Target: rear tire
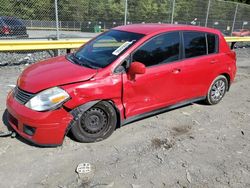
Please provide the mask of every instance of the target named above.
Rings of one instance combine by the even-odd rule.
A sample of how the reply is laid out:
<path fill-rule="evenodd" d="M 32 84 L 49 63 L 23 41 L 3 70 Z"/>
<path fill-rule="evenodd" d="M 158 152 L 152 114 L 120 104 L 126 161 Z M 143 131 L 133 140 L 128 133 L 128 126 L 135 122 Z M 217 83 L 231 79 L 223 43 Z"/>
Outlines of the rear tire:
<path fill-rule="evenodd" d="M 76 140 L 80 142 L 84 142 L 87 143 L 100 141 L 105 139 L 111 135 L 115 129 L 117 124 L 117 117 L 116 112 L 112 105 L 108 102 L 104 101 L 98 103 L 86 111 L 82 113 L 80 109 L 81 114 L 77 114 L 79 118 L 77 120 L 73 120 L 71 131 Z"/>
<path fill-rule="evenodd" d="M 206 104 L 213 105 L 218 104 L 222 99 L 225 95 L 225 94 L 228 89 L 228 81 L 226 77 L 222 75 L 216 77 L 210 86 L 205 100 Z"/>

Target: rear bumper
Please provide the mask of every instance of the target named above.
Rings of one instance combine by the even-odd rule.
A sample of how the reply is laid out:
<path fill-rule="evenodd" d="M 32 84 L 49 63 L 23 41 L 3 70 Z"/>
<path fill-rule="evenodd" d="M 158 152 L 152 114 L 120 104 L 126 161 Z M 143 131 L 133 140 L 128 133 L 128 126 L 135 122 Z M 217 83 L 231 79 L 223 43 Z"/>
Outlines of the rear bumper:
<path fill-rule="evenodd" d="M 12 91 L 7 97 L 7 101 L 8 121 L 11 126 L 20 136 L 33 143 L 37 145 L 44 146 L 57 146 L 62 144 L 68 126 L 70 122 L 73 118 L 71 114 L 62 108 L 56 110 L 44 112 L 40 112 L 34 111 L 26 107 L 15 100 L 13 97 Z M 32 128 L 35 132 L 32 134 L 28 134 L 24 131 L 27 126 Z"/>

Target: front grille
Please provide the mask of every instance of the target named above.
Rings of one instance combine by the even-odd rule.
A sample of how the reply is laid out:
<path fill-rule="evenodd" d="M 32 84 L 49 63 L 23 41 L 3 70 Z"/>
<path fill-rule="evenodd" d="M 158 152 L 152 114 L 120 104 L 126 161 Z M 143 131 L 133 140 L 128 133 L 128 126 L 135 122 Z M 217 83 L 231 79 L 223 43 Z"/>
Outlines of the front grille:
<path fill-rule="evenodd" d="M 19 103 L 24 104 L 28 102 L 29 100 L 35 96 L 35 94 L 29 93 L 20 89 L 21 88 L 16 87 L 14 91 L 14 97 Z"/>

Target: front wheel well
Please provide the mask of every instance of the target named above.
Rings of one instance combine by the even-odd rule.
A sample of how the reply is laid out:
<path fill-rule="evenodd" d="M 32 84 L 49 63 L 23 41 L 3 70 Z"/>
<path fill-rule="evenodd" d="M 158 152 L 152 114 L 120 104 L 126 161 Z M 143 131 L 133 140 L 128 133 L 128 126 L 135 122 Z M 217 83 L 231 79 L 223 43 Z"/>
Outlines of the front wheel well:
<path fill-rule="evenodd" d="M 74 139 L 80 142 L 96 142 L 105 139 L 110 136 L 117 127 L 119 117 L 117 113 L 116 107 L 112 101 L 106 100 L 96 100 L 87 103 L 76 108 L 70 112 L 74 118 L 73 119 L 70 124 L 67 130 L 68 132 L 70 128 L 70 130 L 72 135 Z"/>
<path fill-rule="evenodd" d="M 116 129 L 121 127 L 121 119 L 122 121 L 121 115 L 119 110 L 115 104 L 112 100 L 94 100 L 96 101 L 91 101 L 87 103 L 77 107 L 69 112 L 74 116 L 72 117 L 77 117 L 79 113 L 79 108 L 83 107 L 82 108 L 82 111 L 86 111 L 90 108 L 101 102 L 105 101 L 111 104 L 115 110 L 117 118 L 117 122 Z M 68 130 L 71 129 L 71 125 L 70 127 L 69 125 Z"/>

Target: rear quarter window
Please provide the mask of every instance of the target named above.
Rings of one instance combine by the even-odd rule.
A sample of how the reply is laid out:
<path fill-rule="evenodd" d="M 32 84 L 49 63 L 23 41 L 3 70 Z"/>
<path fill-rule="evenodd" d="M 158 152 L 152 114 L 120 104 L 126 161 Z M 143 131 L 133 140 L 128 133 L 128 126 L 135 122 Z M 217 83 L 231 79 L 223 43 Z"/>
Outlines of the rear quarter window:
<path fill-rule="evenodd" d="M 207 34 L 207 38 L 208 50 L 208 54 L 217 53 L 218 51 L 218 36 L 213 34 Z"/>

